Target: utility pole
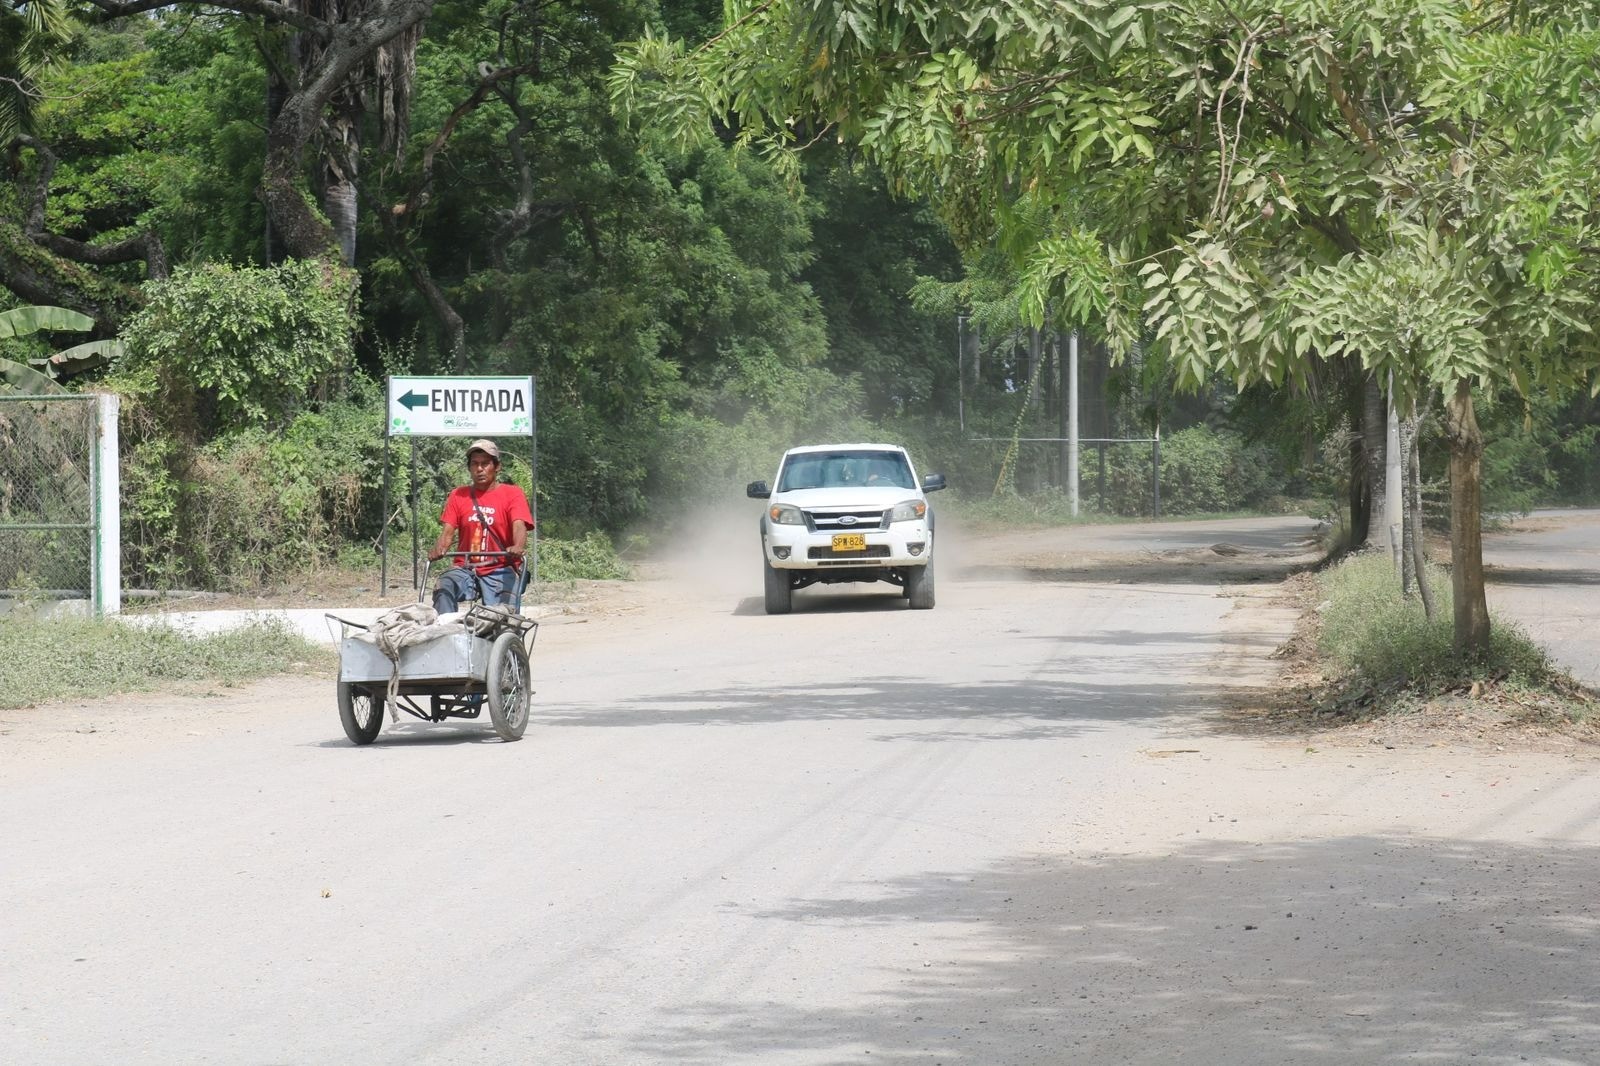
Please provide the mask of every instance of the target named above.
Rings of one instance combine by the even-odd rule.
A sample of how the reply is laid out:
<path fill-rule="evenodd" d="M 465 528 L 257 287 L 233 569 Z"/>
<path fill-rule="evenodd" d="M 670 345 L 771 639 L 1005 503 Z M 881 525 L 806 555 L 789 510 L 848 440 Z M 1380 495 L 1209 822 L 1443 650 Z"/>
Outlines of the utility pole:
<path fill-rule="evenodd" d="M 1066 477 L 1068 490 L 1069 513 L 1075 517 L 1079 514 L 1079 412 L 1078 395 L 1079 373 L 1079 331 L 1074 329 L 1069 336 L 1068 353 L 1068 387 L 1065 391 L 1065 404 L 1067 411 L 1068 460 Z"/>

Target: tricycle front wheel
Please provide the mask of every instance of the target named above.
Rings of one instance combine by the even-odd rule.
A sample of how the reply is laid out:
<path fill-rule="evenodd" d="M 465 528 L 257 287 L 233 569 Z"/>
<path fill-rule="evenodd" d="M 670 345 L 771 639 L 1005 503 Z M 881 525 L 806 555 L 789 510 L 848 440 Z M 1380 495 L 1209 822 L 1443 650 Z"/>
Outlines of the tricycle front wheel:
<path fill-rule="evenodd" d="M 383 720 L 384 697 L 373 693 L 372 689 L 340 681 L 337 687 L 337 700 L 341 723 L 349 739 L 356 745 L 366 745 L 373 742 L 382 728 Z"/>
<path fill-rule="evenodd" d="M 502 739 L 512 741 L 520 739 L 527 727 L 531 694 L 529 662 L 520 634 L 514 631 L 506 631 L 495 638 L 488 657 L 487 698 L 491 720 L 495 730 Z"/>

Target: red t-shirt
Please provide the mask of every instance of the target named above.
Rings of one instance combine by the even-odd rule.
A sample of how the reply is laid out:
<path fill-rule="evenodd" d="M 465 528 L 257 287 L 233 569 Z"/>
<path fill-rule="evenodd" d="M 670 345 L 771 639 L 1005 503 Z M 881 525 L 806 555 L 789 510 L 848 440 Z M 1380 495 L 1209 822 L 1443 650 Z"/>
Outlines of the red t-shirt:
<path fill-rule="evenodd" d="M 532 529 L 534 522 L 525 493 L 518 485 L 497 482 L 487 491 L 476 495 L 476 508 L 474 504 L 474 491 L 469 487 L 456 488 L 448 497 L 441 516 L 442 524 L 457 528 L 457 549 L 461 552 L 490 551 L 505 552 L 512 543 L 512 523 L 519 519 Z M 509 564 L 505 558 L 490 558 L 477 563 L 475 569 L 481 575 Z M 454 561 L 455 566 L 467 566 L 466 555 L 457 554 Z"/>

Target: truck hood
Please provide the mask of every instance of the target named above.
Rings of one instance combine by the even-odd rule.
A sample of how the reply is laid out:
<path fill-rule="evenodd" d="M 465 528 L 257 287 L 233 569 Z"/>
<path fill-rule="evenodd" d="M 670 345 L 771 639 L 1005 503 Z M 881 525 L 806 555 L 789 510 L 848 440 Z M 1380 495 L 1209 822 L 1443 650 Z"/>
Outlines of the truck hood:
<path fill-rule="evenodd" d="M 885 510 L 903 501 L 920 498 L 920 493 L 912 489 L 891 486 L 882 488 L 874 487 L 832 488 L 795 490 L 773 494 L 770 502 L 793 505 L 807 510 Z"/>

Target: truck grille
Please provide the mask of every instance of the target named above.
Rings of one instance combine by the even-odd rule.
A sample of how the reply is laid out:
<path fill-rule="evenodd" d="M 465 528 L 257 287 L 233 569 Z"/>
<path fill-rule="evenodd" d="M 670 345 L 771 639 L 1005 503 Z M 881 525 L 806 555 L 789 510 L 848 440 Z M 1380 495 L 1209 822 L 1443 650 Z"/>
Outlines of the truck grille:
<path fill-rule="evenodd" d="M 890 553 L 890 545 L 869 545 L 862 551 L 835 552 L 831 547 L 812 547 L 808 549 L 808 558 L 814 560 L 844 560 L 888 557 Z"/>
<path fill-rule="evenodd" d="M 858 532 L 886 528 L 886 511 L 874 509 L 869 510 L 825 512 L 806 512 L 806 517 L 812 529 L 817 532 L 833 533 L 842 532 Z M 848 516 L 852 521 L 847 522 L 840 521 Z"/>

